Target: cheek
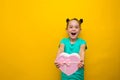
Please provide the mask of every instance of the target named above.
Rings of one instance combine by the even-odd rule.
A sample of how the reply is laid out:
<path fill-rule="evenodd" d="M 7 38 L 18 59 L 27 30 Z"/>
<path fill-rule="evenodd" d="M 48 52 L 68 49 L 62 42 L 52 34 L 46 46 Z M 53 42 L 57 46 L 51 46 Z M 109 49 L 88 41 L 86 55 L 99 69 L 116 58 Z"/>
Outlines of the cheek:
<path fill-rule="evenodd" d="M 69 33 L 70 33 L 70 30 L 67 29 L 66 32 Z"/>
<path fill-rule="evenodd" d="M 78 32 L 80 32 L 80 29 L 75 30 Z"/>
<path fill-rule="evenodd" d="M 67 29 L 67 32 L 71 32 L 71 29 Z"/>

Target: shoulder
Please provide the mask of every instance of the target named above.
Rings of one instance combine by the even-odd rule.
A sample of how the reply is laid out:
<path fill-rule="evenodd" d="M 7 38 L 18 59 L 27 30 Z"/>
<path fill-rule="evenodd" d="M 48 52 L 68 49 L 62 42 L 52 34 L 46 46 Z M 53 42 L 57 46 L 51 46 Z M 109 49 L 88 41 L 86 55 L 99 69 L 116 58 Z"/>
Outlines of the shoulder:
<path fill-rule="evenodd" d="M 83 38 L 78 38 L 78 41 L 81 43 L 85 43 L 86 45 L 86 40 L 82 39 Z"/>
<path fill-rule="evenodd" d="M 60 43 L 64 43 L 68 42 L 68 38 L 62 38 L 60 41 Z"/>
<path fill-rule="evenodd" d="M 59 41 L 68 41 L 68 38 L 63 38 Z"/>
<path fill-rule="evenodd" d="M 84 46 L 86 50 L 87 49 L 87 45 L 86 40 L 85 40 L 81 38 L 79 38 L 79 41 L 82 47 L 83 44 L 83 48 Z"/>

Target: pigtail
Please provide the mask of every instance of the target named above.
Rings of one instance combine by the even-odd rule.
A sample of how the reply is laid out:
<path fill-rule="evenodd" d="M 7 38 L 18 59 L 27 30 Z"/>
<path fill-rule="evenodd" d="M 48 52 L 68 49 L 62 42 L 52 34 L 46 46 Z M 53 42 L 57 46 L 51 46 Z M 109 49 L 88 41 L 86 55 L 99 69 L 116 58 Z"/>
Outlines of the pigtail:
<path fill-rule="evenodd" d="M 66 20 L 67 23 L 70 21 L 68 17 Z"/>
<path fill-rule="evenodd" d="M 81 19 L 79 21 L 81 25 L 83 23 L 83 19 Z"/>

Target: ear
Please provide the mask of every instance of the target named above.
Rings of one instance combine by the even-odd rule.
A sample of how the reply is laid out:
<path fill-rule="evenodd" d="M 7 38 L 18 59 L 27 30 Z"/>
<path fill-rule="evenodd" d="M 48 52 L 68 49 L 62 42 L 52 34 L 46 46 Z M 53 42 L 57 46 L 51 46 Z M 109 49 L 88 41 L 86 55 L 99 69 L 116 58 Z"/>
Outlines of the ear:
<path fill-rule="evenodd" d="M 67 23 L 70 21 L 68 17 L 66 20 Z"/>
<path fill-rule="evenodd" d="M 81 19 L 79 20 L 80 24 L 83 23 L 83 19 Z"/>

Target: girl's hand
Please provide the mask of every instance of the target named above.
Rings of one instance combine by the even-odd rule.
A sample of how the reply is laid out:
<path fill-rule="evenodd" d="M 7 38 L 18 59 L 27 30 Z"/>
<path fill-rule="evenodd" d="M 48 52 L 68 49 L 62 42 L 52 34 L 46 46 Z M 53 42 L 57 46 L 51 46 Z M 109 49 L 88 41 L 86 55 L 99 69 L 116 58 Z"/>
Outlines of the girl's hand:
<path fill-rule="evenodd" d="M 78 63 L 78 68 L 80 68 L 84 67 L 84 61 L 81 60 L 79 64 Z"/>
<path fill-rule="evenodd" d="M 55 62 L 56 67 L 59 68 L 61 65 L 59 62 Z"/>

